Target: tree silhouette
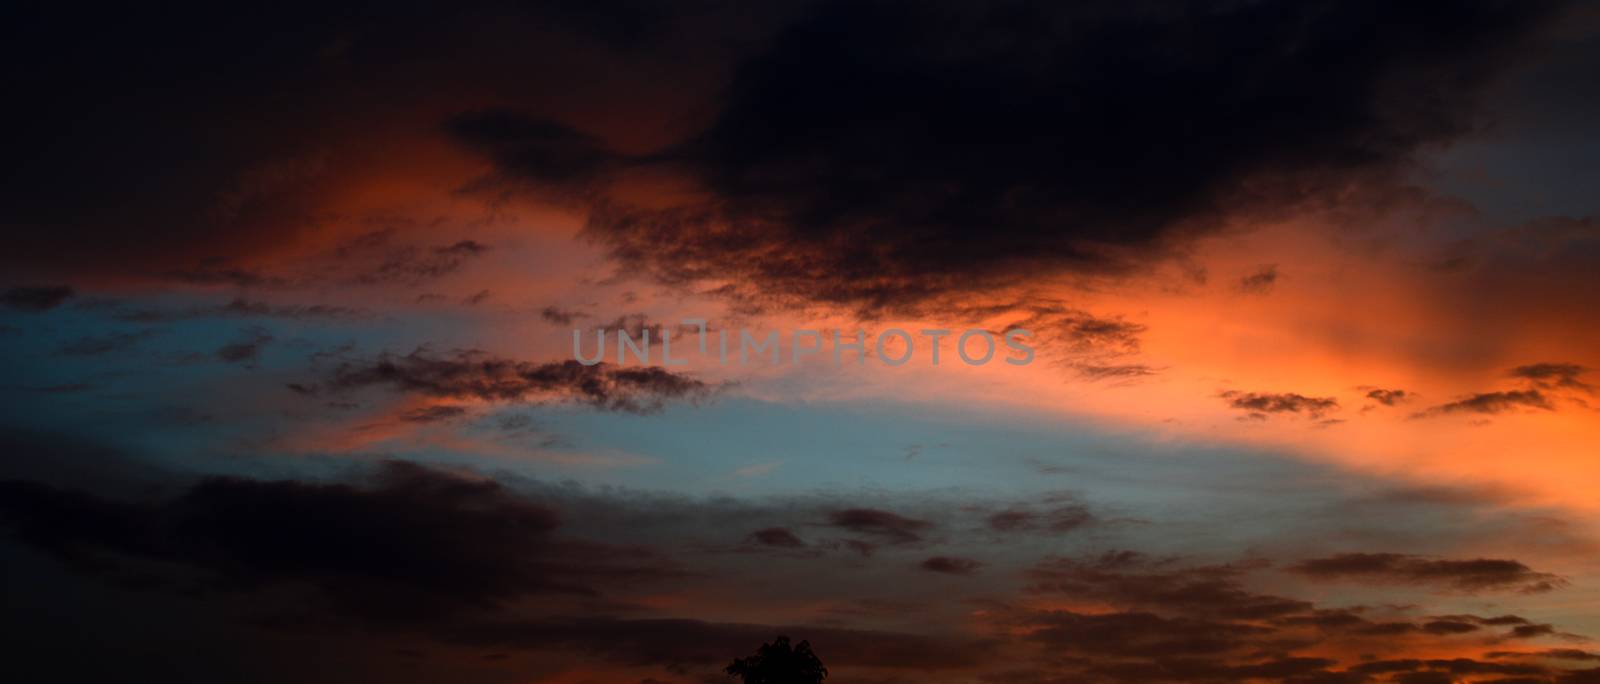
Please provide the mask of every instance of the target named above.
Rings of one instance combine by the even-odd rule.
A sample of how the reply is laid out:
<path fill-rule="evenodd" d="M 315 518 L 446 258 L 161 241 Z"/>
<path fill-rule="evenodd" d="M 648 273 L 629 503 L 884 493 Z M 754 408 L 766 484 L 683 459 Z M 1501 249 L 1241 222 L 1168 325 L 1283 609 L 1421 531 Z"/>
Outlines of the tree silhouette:
<path fill-rule="evenodd" d="M 728 675 L 740 677 L 744 684 L 820 684 L 828 675 L 827 669 L 812 651 L 808 641 L 803 641 L 791 648 L 788 636 L 778 636 L 773 643 L 763 645 L 751 656 L 735 659 L 725 670 Z"/>

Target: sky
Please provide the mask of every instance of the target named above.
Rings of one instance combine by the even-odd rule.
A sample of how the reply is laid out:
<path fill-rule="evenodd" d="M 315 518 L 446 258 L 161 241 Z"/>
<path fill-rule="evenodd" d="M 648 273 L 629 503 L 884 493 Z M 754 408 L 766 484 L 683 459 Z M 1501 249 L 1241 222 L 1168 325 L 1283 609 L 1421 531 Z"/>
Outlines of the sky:
<path fill-rule="evenodd" d="M 1599 6 L 1575 1 L 880 2 L 607 2 L 8 6 L 0 23 L 8 159 L 0 185 L 0 548 L 7 668 L 35 681 L 711 684 L 726 666 L 780 635 L 809 642 L 838 684 L 1187 682 L 1567 684 L 1600 681 L 1600 203 Z M 741 336 L 773 333 L 778 354 L 739 354 Z M 619 354 L 619 336 L 651 342 L 649 359 Z"/>

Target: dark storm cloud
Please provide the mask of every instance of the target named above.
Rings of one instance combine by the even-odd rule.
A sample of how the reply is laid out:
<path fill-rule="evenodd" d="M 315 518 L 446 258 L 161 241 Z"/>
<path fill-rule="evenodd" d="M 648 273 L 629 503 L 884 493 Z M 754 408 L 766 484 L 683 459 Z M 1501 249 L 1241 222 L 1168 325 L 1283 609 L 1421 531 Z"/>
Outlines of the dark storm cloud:
<path fill-rule="evenodd" d="M 1309 397 L 1294 393 L 1270 393 L 1242 392 L 1229 390 L 1218 394 L 1233 408 L 1247 411 L 1257 414 L 1288 413 L 1299 414 L 1303 413 L 1313 418 L 1319 418 L 1325 413 L 1339 408 L 1338 400 L 1331 397 Z"/>
<path fill-rule="evenodd" d="M 458 139 L 497 162 L 502 175 L 570 196 L 594 195 L 613 168 L 671 167 L 699 181 L 712 199 L 667 209 L 633 207 L 610 198 L 593 202 L 588 232 L 625 264 L 673 284 L 725 279 L 741 283 L 726 292 L 756 306 L 797 301 L 839 304 L 870 314 L 918 307 L 947 294 L 1014 284 L 1040 272 L 1114 273 L 1181 247 L 1186 237 L 1215 228 L 1236 209 L 1276 209 L 1395 170 L 1425 146 L 1454 140 L 1476 128 L 1474 101 L 1480 89 L 1560 3 L 1482 1 L 1439 7 L 1374 1 L 1338 3 L 1261 2 L 1255 3 L 823 3 L 784 30 L 765 50 L 738 65 L 713 124 L 677 147 L 645 157 L 620 156 L 568 126 L 501 110 L 467 113 L 449 124 Z"/>
<path fill-rule="evenodd" d="M 600 140 L 556 122 L 534 120 L 506 111 L 482 111 L 459 116 L 448 123 L 447 130 L 458 140 L 489 155 L 504 172 L 544 188 L 588 194 L 591 186 L 613 172 L 622 162 L 620 158 L 608 152 Z"/>
<path fill-rule="evenodd" d="M 203 585 L 241 592 L 285 583 L 309 585 L 322 593 L 324 604 L 342 613 L 382 621 L 433 619 L 469 609 L 493 608 L 522 595 L 545 593 L 595 595 L 597 583 L 666 577 L 677 573 L 669 564 L 647 552 L 564 539 L 554 534 L 561 523 L 557 510 L 522 498 L 496 482 L 457 476 L 411 464 L 394 462 L 385 465 L 367 482 L 358 484 L 267 481 L 225 477 L 206 478 L 169 501 L 125 502 L 14 479 L 1 484 L 0 515 L 18 539 L 86 569 L 104 573 L 134 573 L 137 563 L 122 567 L 119 559 L 130 558 L 174 563 L 205 572 L 213 580 Z"/>
<path fill-rule="evenodd" d="M 363 362 L 345 361 L 333 370 L 320 386 L 335 391 L 378 386 L 431 397 L 493 401 L 572 401 L 605 410 L 644 413 L 660 410 L 668 400 L 698 400 L 709 396 L 715 389 L 706 383 L 656 367 L 621 367 L 602 363 L 586 366 L 574 361 L 537 363 L 504 359 L 481 352 L 464 351 L 442 356 L 420 349 L 403 356 L 384 354 L 374 361 Z"/>
<path fill-rule="evenodd" d="M 0 305 L 17 310 L 38 312 L 53 309 L 74 296 L 74 289 L 64 286 L 54 286 L 50 287 L 13 287 L 0 294 Z"/>
<path fill-rule="evenodd" d="M 11 155 L 29 162 L 0 170 L 0 230 L 7 237 L 0 258 L 9 273 L 80 273 L 96 277 L 134 275 L 201 285 L 268 287 L 286 283 L 283 274 L 262 272 L 250 258 L 262 250 L 302 245 L 332 222 L 369 220 L 331 202 L 368 176 L 411 163 L 446 114 L 480 102 L 512 103 L 589 112 L 622 99 L 671 97 L 637 87 L 646 78 L 660 79 L 658 56 L 676 56 L 684 44 L 717 39 L 722 22 L 698 21 L 708 31 L 678 39 L 688 8 L 647 3 L 602 3 L 605 7 L 576 10 L 567 2 L 345 3 L 338 8 L 292 0 L 248 7 L 183 2 L 167 14 L 130 7 L 100 7 L 88 13 L 50 5 L 6 5 L 0 27 L 0 80 L 11 99 L 29 106 L 11 108 L 6 129 Z M 618 49 L 616 26 L 650 27 L 622 35 L 664 35 L 676 43 L 629 42 L 627 49 L 660 51 L 633 60 L 650 66 L 622 75 L 600 40 Z M 368 276 L 406 280 L 439 272 L 461 253 L 425 250 Z M 680 79 L 706 78 L 680 67 L 671 76 Z M 603 82 L 612 87 L 572 87 Z"/>
<path fill-rule="evenodd" d="M 1566 581 L 1556 575 L 1535 571 L 1518 561 L 1506 559 L 1473 559 L 1465 560 L 1435 559 L 1395 553 L 1347 553 L 1303 561 L 1287 568 L 1292 572 L 1320 579 L 1373 581 L 1425 585 L 1464 591 L 1515 591 L 1523 593 L 1545 592 L 1565 585 Z"/>

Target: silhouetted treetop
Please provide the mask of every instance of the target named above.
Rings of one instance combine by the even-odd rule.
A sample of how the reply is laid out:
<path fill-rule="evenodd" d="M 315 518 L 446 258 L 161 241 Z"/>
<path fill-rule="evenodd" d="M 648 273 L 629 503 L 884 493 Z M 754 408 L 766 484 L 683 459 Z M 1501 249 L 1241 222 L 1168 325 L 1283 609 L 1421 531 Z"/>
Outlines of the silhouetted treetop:
<path fill-rule="evenodd" d="M 741 678 L 743 684 L 818 684 L 828 676 L 828 670 L 812 651 L 807 640 L 791 647 L 788 636 L 778 636 L 773 643 L 763 645 L 751 656 L 736 659 L 726 667 L 726 674 Z"/>

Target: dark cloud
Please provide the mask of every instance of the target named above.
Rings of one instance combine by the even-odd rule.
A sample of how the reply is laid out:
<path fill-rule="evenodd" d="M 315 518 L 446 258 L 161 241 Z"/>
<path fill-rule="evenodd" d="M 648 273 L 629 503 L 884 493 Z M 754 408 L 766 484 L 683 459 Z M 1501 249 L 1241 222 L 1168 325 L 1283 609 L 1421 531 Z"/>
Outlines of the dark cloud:
<path fill-rule="evenodd" d="M 403 356 L 386 354 L 371 362 L 342 362 L 321 385 L 326 389 L 337 391 L 379 386 L 432 397 L 494 401 L 572 401 L 605 410 L 644 413 L 660 410 L 668 400 L 697 400 L 709 396 L 714 389 L 703 382 L 656 367 L 622 367 L 601 363 L 587 367 L 575 361 L 537 363 L 511 360 L 467 350 L 442 357 L 420 349 Z"/>
<path fill-rule="evenodd" d="M 828 517 L 828 525 L 856 532 L 873 535 L 893 543 L 919 542 L 921 533 L 933 526 L 929 521 L 908 518 L 889 511 L 867 508 L 851 508 L 832 512 Z"/>
<path fill-rule="evenodd" d="M 334 320 L 369 318 L 372 312 L 359 308 L 321 304 L 304 305 L 276 304 L 236 296 L 225 304 L 189 307 L 178 309 L 155 309 L 151 308 L 127 309 L 119 301 L 106 304 L 117 320 L 145 323 L 208 318 L 274 318 L 295 320 L 326 319 Z"/>
<path fill-rule="evenodd" d="M 844 547 L 833 540 L 801 540 L 795 529 L 818 521 L 886 543 L 877 555 L 844 563 L 852 572 L 870 563 L 912 591 L 988 580 L 936 577 L 976 569 L 971 559 L 894 545 L 908 528 L 931 544 L 929 514 L 846 507 L 810 496 L 762 503 L 519 481 L 513 484 L 406 464 L 391 464 L 334 482 L 210 478 L 172 488 L 130 487 L 119 496 L 95 495 L 17 480 L 0 484 L 0 531 L 76 569 L 150 596 L 193 595 L 203 600 L 180 604 L 222 609 L 269 640 L 285 631 L 342 649 L 378 642 L 444 659 L 504 654 L 520 666 L 548 658 L 564 667 L 647 667 L 672 681 L 696 681 L 776 633 L 805 635 L 843 682 L 918 673 L 923 679 L 992 682 L 1380 682 L 1405 673 L 1446 672 L 1460 679 L 1521 676 L 1555 679 L 1562 671 L 1536 657 L 1431 660 L 1404 656 L 1488 644 L 1505 652 L 1507 639 L 1559 637 L 1554 627 L 1516 616 L 1418 615 L 1413 608 L 1330 608 L 1250 590 L 1246 576 L 1265 564 L 1203 565 L 1127 552 L 1041 562 L 1027 573 L 1028 592 L 1014 601 L 987 598 L 954 608 L 977 628 L 937 621 L 912 632 L 847 629 L 848 620 L 921 619 L 925 601 L 841 601 L 829 554 Z M 630 604 L 638 589 L 672 596 L 709 587 L 735 601 L 802 601 L 823 597 L 833 606 L 822 624 L 745 624 L 675 617 L 665 609 Z M 673 544 L 752 531 L 734 548 L 733 569 L 698 555 L 691 570 L 665 560 Z M 945 502 L 936 508 L 988 515 L 1017 511 L 999 526 L 1046 524 L 1049 505 L 1021 503 L 965 508 Z M 759 583 L 745 583 L 738 574 L 748 563 L 763 568 Z M 1041 610 L 1057 601 L 1096 606 L 1094 610 Z M 1374 653 L 1337 663 L 1329 653 Z M 85 454 L 85 462 L 104 465 L 104 454 Z M 453 681 L 481 681 L 475 673 Z"/>
<path fill-rule="evenodd" d="M 1337 399 L 1330 397 L 1309 397 L 1294 393 L 1270 393 L 1242 392 L 1230 390 L 1219 393 L 1220 397 L 1227 400 L 1231 407 L 1258 415 L 1281 413 L 1305 414 L 1313 418 L 1320 418 L 1324 413 L 1340 408 Z"/>
<path fill-rule="evenodd" d="M 660 664 L 680 667 L 725 665 L 730 658 L 779 634 L 803 634 L 829 666 L 912 668 L 925 671 L 941 671 L 974 667 L 993 657 L 994 644 L 980 640 L 936 637 L 908 633 L 809 626 L 781 626 L 710 622 L 687 619 L 642 619 L 572 618 L 535 621 L 513 621 L 473 624 L 447 636 L 451 641 L 482 646 L 543 648 L 579 652 L 628 665 Z"/>
<path fill-rule="evenodd" d="M 1006 329 L 1022 328 L 1038 334 L 1046 342 L 1067 353 L 1079 355 L 1117 355 L 1136 354 L 1140 348 L 1140 337 L 1148 328 L 1142 324 L 1127 321 L 1119 317 L 1103 317 L 1068 308 L 1047 307 L 1036 308 L 1031 316 L 1008 325 Z"/>
<path fill-rule="evenodd" d="M 1494 659 L 1501 658 L 1547 658 L 1563 660 L 1592 661 L 1600 660 L 1600 654 L 1578 649 L 1548 649 L 1534 652 L 1514 651 L 1493 651 L 1483 654 L 1488 658 Z"/>
<path fill-rule="evenodd" d="M 180 283 L 205 286 L 228 285 L 243 288 L 277 288 L 289 285 L 290 281 L 284 277 L 268 274 L 253 270 L 230 266 L 222 263 L 213 263 L 208 260 L 194 266 L 169 270 L 164 274 L 164 278 Z"/>
<path fill-rule="evenodd" d="M 273 341 L 274 337 L 263 329 L 255 329 L 247 332 L 248 336 L 246 340 L 225 345 L 217 349 L 214 354 L 218 360 L 228 363 L 236 363 L 251 364 L 258 359 L 261 351 L 267 344 Z"/>
<path fill-rule="evenodd" d="M 103 335 L 83 337 L 71 341 L 63 345 L 59 351 L 62 355 L 75 356 L 96 356 L 132 350 L 142 341 L 159 333 L 155 330 L 148 329 L 132 332 L 116 332 Z"/>
<path fill-rule="evenodd" d="M 1271 292 L 1278 279 L 1278 273 L 1276 265 L 1267 265 L 1261 267 L 1255 272 L 1241 278 L 1238 284 L 1238 289 L 1242 292 L 1250 294 L 1267 294 Z"/>
<path fill-rule="evenodd" d="M 542 309 L 540 314 L 543 319 L 548 322 L 559 325 L 569 325 L 578 319 L 587 317 L 586 313 L 579 311 L 566 310 L 555 306 L 547 306 Z"/>
<path fill-rule="evenodd" d="M 1035 593 L 1071 595 L 1080 598 L 1096 598 L 1127 607 L 1154 609 L 1198 617 L 1233 619 L 1262 619 L 1300 613 L 1312 608 L 1310 603 L 1279 597 L 1251 593 L 1243 588 L 1240 579 L 1247 568 L 1232 566 L 1184 566 L 1124 550 L 1086 559 L 1054 558 L 1038 564 L 1028 571 L 1029 590 Z"/>
<path fill-rule="evenodd" d="M 1289 567 L 1289 571 L 1320 579 L 1401 583 L 1427 585 L 1462 591 L 1517 591 L 1523 593 L 1546 592 L 1564 585 L 1566 581 L 1555 575 L 1535 571 L 1518 561 L 1506 559 L 1476 559 L 1464 560 L 1434 559 L 1404 554 L 1384 553 L 1347 553 L 1307 560 Z"/>
<path fill-rule="evenodd" d="M 1087 507 L 1077 504 L 1068 504 L 1041 511 L 1027 508 L 1014 508 L 992 514 L 986 520 L 987 526 L 997 531 L 1025 531 L 1040 530 L 1056 533 L 1061 533 L 1073 531 L 1095 522 L 1096 518 Z"/>
<path fill-rule="evenodd" d="M 1554 412 L 1555 408 L 1547 394 L 1538 389 L 1501 391 L 1474 394 L 1413 414 L 1414 418 L 1463 413 L 1494 415 L 1521 408 L 1529 408 Z"/>
<path fill-rule="evenodd" d="M 1476 393 L 1412 414 L 1413 418 L 1465 413 L 1495 415 L 1520 409 L 1557 410 L 1555 400 L 1563 398 L 1564 390 L 1592 393 L 1592 386 L 1578 379 L 1589 370 L 1577 364 L 1545 362 L 1515 367 L 1507 375 L 1525 381 L 1525 388 L 1521 389 Z"/>
<path fill-rule="evenodd" d="M 399 417 L 400 421 L 415 423 L 430 423 L 446 421 L 463 416 L 467 413 L 467 409 L 461 406 L 441 405 L 433 405 L 409 410 L 402 413 Z"/>
<path fill-rule="evenodd" d="M 1066 4 L 824 3 L 782 32 L 764 51 L 738 65 L 713 124 L 681 145 L 647 157 L 618 154 L 569 126 L 499 110 L 466 114 L 450 124 L 458 139 L 496 160 L 502 174 L 568 197 L 592 197 L 617 169 L 669 167 L 696 179 L 713 199 L 666 209 L 633 207 L 610 198 L 593 202 L 588 232 L 625 264 L 670 283 L 733 282 L 724 292 L 760 306 L 794 300 L 845 305 L 867 314 L 914 308 L 947 294 L 1012 285 L 1041 272 L 1109 273 L 1175 250 L 1187 236 L 1217 227 L 1231 211 L 1280 208 L 1397 169 L 1426 145 L 1451 141 L 1475 128 L 1475 95 L 1559 3 L 1472 2 L 1446 11 L 1376 1 L 1310 5 L 1288 2 L 1206 5 L 1175 2 Z"/>
<path fill-rule="evenodd" d="M 1409 395 L 1405 390 L 1395 389 L 1385 389 L 1377 388 L 1367 392 L 1366 397 L 1386 406 L 1394 406 L 1407 400 Z"/>
<path fill-rule="evenodd" d="M 1478 625 L 1472 623 L 1452 620 L 1434 620 L 1423 623 L 1420 628 L 1425 633 L 1439 635 L 1445 635 L 1469 633 L 1481 629 Z"/>
<path fill-rule="evenodd" d="M 763 546 L 785 548 L 798 548 L 806 546 L 804 541 L 787 528 L 775 527 L 762 529 L 751 533 L 747 538 L 749 542 Z"/>
<path fill-rule="evenodd" d="M 984 564 L 977 560 L 968 558 L 945 556 L 936 556 L 928 558 L 920 563 L 919 567 L 924 570 L 937 573 L 966 576 L 975 574 Z"/>
<path fill-rule="evenodd" d="M 1510 376 L 1527 380 L 1541 389 L 1571 389 L 1591 392 L 1593 387 L 1577 378 L 1590 370 L 1582 366 L 1570 363 L 1539 363 L 1520 366 L 1511 371 Z"/>
<path fill-rule="evenodd" d="M 1155 368 L 1144 364 L 1122 364 L 1106 365 L 1084 364 L 1080 363 L 1073 366 L 1084 378 L 1095 380 L 1118 378 L 1135 378 L 1154 375 L 1159 371 Z"/>
<path fill-rule="evenodd" d="M 493 481 L 453 475 L 407 463 L 391 462 L 379 469 L 368 482 L 354 484 L 256 480 L 226 477 L 206 478 L 167 502 L 125 502 L 14 479 L 0 484 L 0 515 L 20 540 L 84 568 L 103 573 L 131 573 L 138 566 L 119 559 L 141 559 L 188 566 L 209 576 L 206 586 L 240 592 L 284 584 L 308 585 L 320 591 L 320 604 L 349 615 L 383 621 L 432 619 L 468 610 L 494 608 L 523 595 L 546 593 L 595 595 L 597 584 L 674 576 L 673 566 L 647 552 L 564 539 L 554 534 L 561 522 L 557 510 L 525 499 Z"/>
<path fill-rule="evenodd" d="M 1232 651 L 1271 631 L 1267 628 L 1246 624 L 1178 617 L 1170 618 L 1147 612 L 1118 612 L 1086 614 L 1069 611 L 1049 611 L 1031 616 L 1028 623 L 1036 629 L 1028 635 L 1029 639 L 1071 653 L 1134 657 L 1212 656 Z"/>
<path fill-rule="evenodd" d="M 275 305 L 260 301 L 254 301 L 242 298 L 234 298 L 225 305 L 205 312 L 223 316 L 256 317 L 298 319 L 329 318 L 357 318 L 371 315 L 364 310 L 355 308 L 321 304 L 305 305 Z"/>
<path fill-rule="evenodd" d="M 489 251 L 489 247 L 473 240 L 463 240 L 452 244 L 432 247 L 402 246 L 391 248 L 375 268 L 356 277 L 359 282 L 370 284 L 392 282 L 408 285 L 415 285 L 456 272 L 469 260 Z"/>
<path fill-rule="evenodd" d="M 560 123 L 532 119 L 507 111 L 491 110 L 463 114 L 449 121 L 446 130 L 458 140 L 489 155 L 504 172 L 535 184 L 536 188 L 549 192 L 590 194 L 593 186 L 623 165 L 623 159 L 606 151 L 602 141 Z"/>
<path fill-rule="evenodd" d="M 0 294 L 0 305 L 17 310 L 38 312 L 55 308 L 74 296 L 74 289 L 64 286 L 53 286 L 49 287 L 13 287 Z"/>

